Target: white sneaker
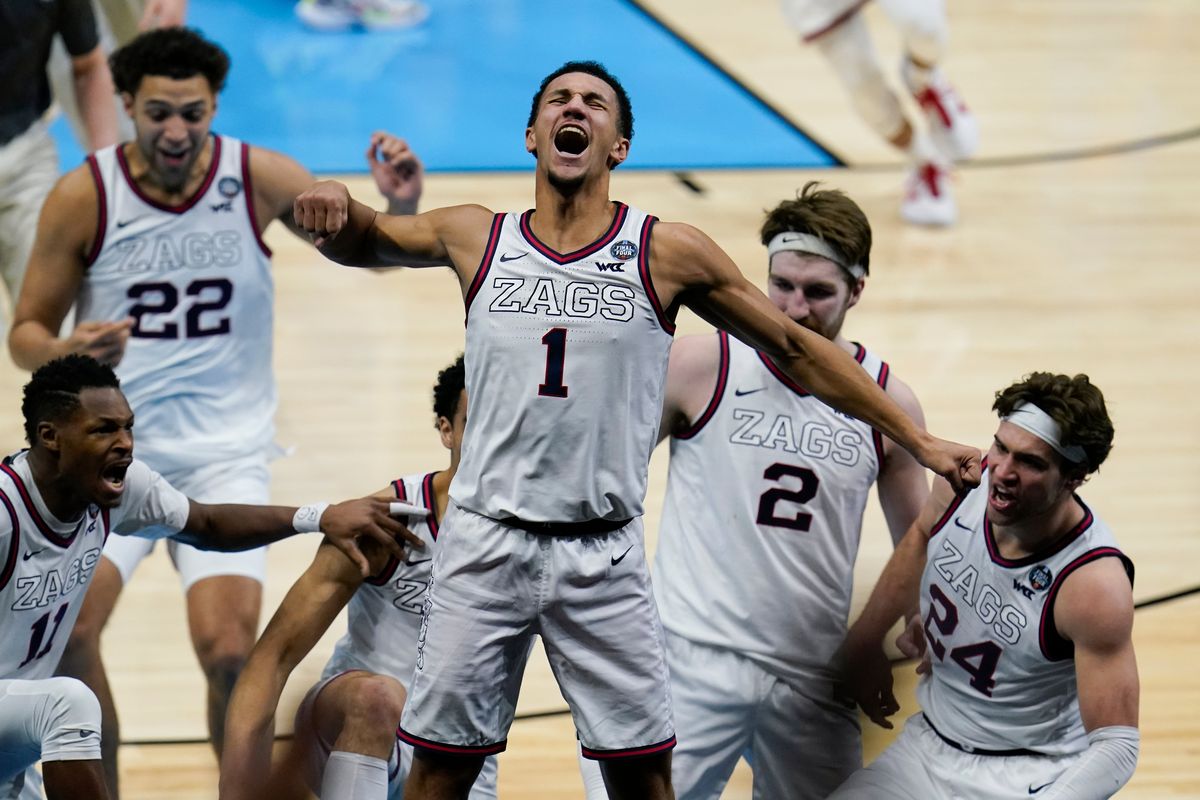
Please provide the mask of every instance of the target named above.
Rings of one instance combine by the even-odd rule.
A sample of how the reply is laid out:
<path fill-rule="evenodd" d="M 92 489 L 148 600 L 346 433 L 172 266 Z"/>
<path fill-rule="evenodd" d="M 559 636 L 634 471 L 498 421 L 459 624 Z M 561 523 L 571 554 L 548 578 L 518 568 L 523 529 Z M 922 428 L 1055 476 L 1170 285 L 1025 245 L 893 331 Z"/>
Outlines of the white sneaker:
<path fill-rule="evenodd" d="M 296 15 L 308 26 L 321 31 L 343 31 L 355 26 L 361 26 L 371 30 L 396 29 L 414 26 L 424 21 L 428 16 L 428 6 L 414 0 L 300 0 L 295 9 Z"/>
<path fill-rule="evenodd" d="M 905 196 L 901 205 L 901 217 L 910 224 L 928 226 L 948 226 L 954 224 L 957 218 L 957 209 L 952 190 L 949 170 L 933 162 L 927 162 L 915 166 L 908 175 L 905 186 Z"/>
<path fill-rule="evenodd" d="M 926 84 L 922 87 L 916 84 L 911 63 L 905 57 L 901 70 L 903 80 L 917 102 L 924 112 L 929 123 L 930 135 L 934 145 L 945 158 L 955 162 L 967 159 L 974 155 L 979 146 L 979 131 L 976 119 L 938 68 L 933 69 Z"/>

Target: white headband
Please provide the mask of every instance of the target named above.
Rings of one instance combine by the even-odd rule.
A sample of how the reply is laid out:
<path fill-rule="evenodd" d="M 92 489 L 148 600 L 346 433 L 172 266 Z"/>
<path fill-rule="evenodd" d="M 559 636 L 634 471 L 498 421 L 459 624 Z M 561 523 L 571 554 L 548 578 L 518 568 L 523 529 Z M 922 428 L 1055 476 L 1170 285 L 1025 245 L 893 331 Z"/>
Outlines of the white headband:
<path fill-rule="evenodd" d="M 806 253 L 824 258 L 835 263 L 855 279 L 861 279 L 866 273 L 866 269 L 858 264 L 848 265 L 845 258 L 832 247 L 823 240 L 810 234 L 791 231 L 785 231 L 776 235 L 768 245 L 768 251 L 769 257 L 784 251 L 794 251 Z"/>
<path fill-rule="evenodd" d="M 1077 445 L 1065 446 L 1061 443 L 1061 428 L 1044 410 L 1032 403 L 1024 402 L 1015 407 L 1012 413 L 1002 419 L 1015 425 L 1033 434 L 1044 441 L 1069 462 L 1078 464 L 1086 461 L 1086 454 L 1083 448 Z"/>

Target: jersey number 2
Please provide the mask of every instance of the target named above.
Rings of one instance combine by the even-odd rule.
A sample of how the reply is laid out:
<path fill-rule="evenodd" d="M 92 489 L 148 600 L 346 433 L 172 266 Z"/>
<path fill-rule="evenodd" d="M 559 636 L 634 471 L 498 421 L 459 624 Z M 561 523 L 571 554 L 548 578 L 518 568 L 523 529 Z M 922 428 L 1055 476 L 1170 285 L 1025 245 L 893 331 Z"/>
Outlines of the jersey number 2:
<path fill-rule="evenodd" d="M 772 481 L 780 481 L 784 476 L 796 478 L 800 481 L 799 489 L 788 489 L 780 487 L 769 488 L 760 497 L 757 516 L 757 524 L 801 531 L 809 531 L 814 515 L 804 512 L 796 512 L 793 516 L 787 517 L 776 515 L 776 505 L 781 501 L 788 501 L 798 504 L 808 503 L 815 497 L 819 486 L 819 479 L 813 469 L 780 463 L 775 463 L 764 471 L 763 478 Z"/>

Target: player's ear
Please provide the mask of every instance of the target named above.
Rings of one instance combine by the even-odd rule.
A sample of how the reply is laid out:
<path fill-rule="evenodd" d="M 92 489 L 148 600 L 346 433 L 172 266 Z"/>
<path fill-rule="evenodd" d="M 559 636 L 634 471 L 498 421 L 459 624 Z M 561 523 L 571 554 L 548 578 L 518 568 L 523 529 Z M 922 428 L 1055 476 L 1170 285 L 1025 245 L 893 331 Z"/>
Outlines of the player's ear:
<path fill-rule="evenodd" d="M 52 422 L 48 420 L 44 420 L 38 423 L 36 430 L 36 444 L 41 447 L 51 452 L 56 453 L 61 451 L 59 432 L 56 425 Z"/>
<path fill-rule="evenodd" d="M 526 129 L 525 140 L 525 145 L 527 152 L 528 152 L 536 157 L 536 145 L 534 137 L 534 130 L 532 126 Z"/>
<path fill-rule="evenodd" d="M 614 169 L 626 160 L 629 150 L 629 140 L 624 137 L 620 137 L 614 144 L 609 154 L 608 163 L 610 170 Z"/>
<path fill-rule="evenodd" d="M 436 426 L 438 430 L 441 442 L 445 448 L 449 450 L 453 448 L 453 426 L 451 420 L 443 416 L 439 416 L 436 422 Z"/>
<path fill-rule="evenodd" d="M 128 92 L 121 92 L 120 97 L 125 111 L 127 115 L 132 120 L 134 116 L 134 95 Z"/>
<path fill-rule="evenodd" d="M 860 300 L 865 287 L 865 276 L 856 279 L 851 287 L 847 303 L 847 308 L 853 308 Z"/>

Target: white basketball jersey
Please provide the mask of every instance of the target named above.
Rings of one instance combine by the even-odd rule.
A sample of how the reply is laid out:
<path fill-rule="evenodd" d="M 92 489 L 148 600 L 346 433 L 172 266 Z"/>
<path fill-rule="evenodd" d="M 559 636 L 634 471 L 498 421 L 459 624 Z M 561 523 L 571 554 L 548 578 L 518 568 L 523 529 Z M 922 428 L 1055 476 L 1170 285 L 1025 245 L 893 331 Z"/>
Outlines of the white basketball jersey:
<path fill-rule="evenodd" d="M 276 393 L 272 369 L 273 287 L 269 255 L 256 230 L 247 146 L 234 138 L 213 136 L 211 169 L 192 199 L 179 206 L 165 206 L 145 196 L 131 179 L 121 145 L 98 151 L 88 159 L 100 196 L 99 232 L 78 298 L 77 321 L 135 319 L 136 323 L 117 371 L 125 394 L 137 416 L 138 455 L 162 472 L 258 453 L 272 441 Z"/>
<path fill-rule="evenodd" d="M 1001 556 L 985 513 L 989 482 L 985 462 L 980 487 L 953 502 L 934 527 L 927 549 L 927 562 L 922 579 L 921 606 L 933 671 L 918 687 L 918 697 L 926 715 L 941 734 L 967 746 L 993 750 L 1026 749 L 1050 755 L 1079 753 L 1088 746 L 1080 716 L 1072 644 L 1057 633 L 1053 620 L 1055 600 L 1062 583 L 1076 568 L 1100 558 L 1118 557 L 1133 580 L 1133 563 L 1118 549 L 1110 529 L 1076 496 L 1084 515 L 1081 523 L 1046 550 L 1012 561 Z"/>
<path fill-rule="evenodd" d="M 322 679 L 351 670 L 362 670 L 394 677 L 408 687 L 415 669 L 417 645 L 425 595 L 430 579 L 430 565 L 438 533 L 437 511 L 433 483 L 434 473 L 407 476 L 392 482 L 397 499 L 429 509 L 427 518 L 408 518 L 406 525 L 426 544 L 423 550 L 406 549 L 404 560 L 392 558 L 380 573 L 367 579 L 348 602 L 348 629 L 337 645 L 322 674 Z"/>
<path fill-rule="evenodd" d="M 766 356 L 720 332 L 720 373 L 711 402 L 689 429 L 672 437 L 668 484 L 653 574 L 655 593 L 665 628 L 690 640 L 738 652 L 762 664 L 771 673 L 794 682 L 832 677 L 835 667 L 831 662 L 845 634 L 863 511 L 882 460 L 883 438 L 866 423 L 836 411 L 792 382 Z M 889 373 L 887 365 L 858 345 L 857 361 L 884 387 Z"/>
<path fill-rule="evenodd" d="M 496 519 L 516 517 L 533 522 L 631 519 L 642 514 L 648 465 L 660 418 L 667 361 L 674 328 L 661 307 L 650 279 L 649 244 L 655 217 L 616 202 L 611 227 L 594 244 L 562 255 L 538 241 L 529 224 L 533 211 L 496 215 L 480 267 L 467 293 L 466 382 L 470 405 L 460 467 L 451 487 L 451 496 L 462 508 Z"/>
<path fill-rule="evenodd" d="M 80 609 L 107 536 L 113 531 L 132 532 L 156 526 L 152 531 L 165 536 L 182 529 L 188 517 L 188 499 L 142 463 L 135 460 L 127 471 L 125 489 L 120 505 L 111 509 L 89 508 L 78 521 L 62 522 L 49 512 L 31 475 L 25 450 L 5 459 L 0 468 L 0 604 L 0 679 L 39 679 L 53 676 Z"/>

